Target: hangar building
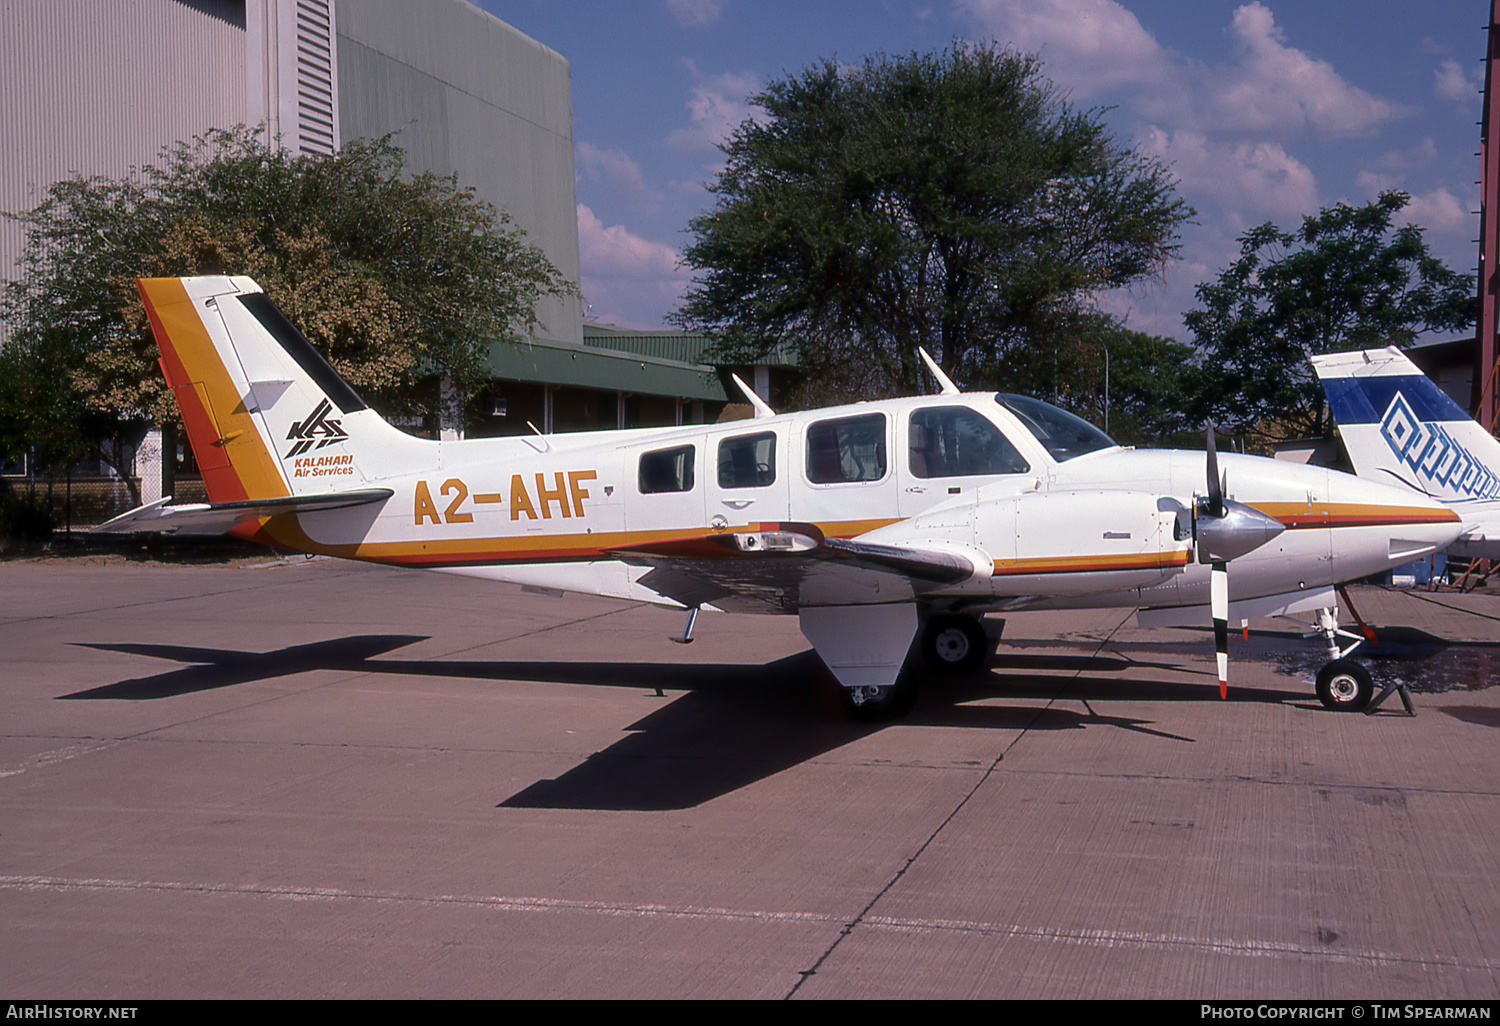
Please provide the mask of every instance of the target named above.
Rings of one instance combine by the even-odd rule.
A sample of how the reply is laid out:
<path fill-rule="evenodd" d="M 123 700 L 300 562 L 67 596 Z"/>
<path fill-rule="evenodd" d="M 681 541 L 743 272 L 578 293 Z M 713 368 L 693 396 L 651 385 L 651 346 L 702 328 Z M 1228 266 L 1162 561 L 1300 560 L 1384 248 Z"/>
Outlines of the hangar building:
<path fill-rule="evenodd" d="M 4 6 L 0 62 L 0 210 L 21 211 L 36 205 L 48 184 L 73 175 L 127 176 L 132 166 L 158 161 L 163 147 L 217 128 L 264 124 L 270 137 L 308 153 L 330 152 L 347 139 L 394 134 L 413 167 L 451 175 L 512 217 L 568 279 L 579 281 L 570 68 L 564 57 L 463 0 L 17 0 Z M 598 329 L 585 336 L 580 299 L 544 303 L 530 343 L 493 354 L 495 383 L 469 433 L 492 434 L 569 430 L 710 420 L 727 400 L 718 373 L 681 352 L 702 354 L 702 339 L 666 356 L 633 333 Z M 25 241 L 20 224 L 0 220 L 0 266 L 10 273 Z"/>

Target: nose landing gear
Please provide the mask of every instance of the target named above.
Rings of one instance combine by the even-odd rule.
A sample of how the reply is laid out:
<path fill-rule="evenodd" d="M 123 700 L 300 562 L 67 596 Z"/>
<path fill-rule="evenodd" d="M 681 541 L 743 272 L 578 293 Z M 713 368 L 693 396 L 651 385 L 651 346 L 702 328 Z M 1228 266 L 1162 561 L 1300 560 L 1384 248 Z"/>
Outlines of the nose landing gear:
<path fill-rule="evenodd" d="M 1315 689 L 1320 702 L 1330 710 L 1355 712 L 1364 710 L 1374 695 L 1373 679 L 1369 671 L 1362 664 L 1350 659 L 1337 659 L 1325 665 L 1317 675 Z"/>
<path fill-rule="evenodd" d="M 1400 682 L 1389 683 L 1376 695 L 1372 674 L 1364 665 L 1346 657 L 1365 640 L 1376 642 L 1374 634 L 1362 621 L 1343 588 L 1339 588 L 1338 593 L 1364 631 L 1363 636 L 1339 629 L 1337 607 L 1319 609 L 1317 632 L 1323 636 L 1331 659 L 1317 674 L 1315 689 L 1320 702 L 1329 710 L 1373 713 L 1393 691 L 1398 691 L 1407 715 L 1415 717 L 1416 712 L 1405 684 Z M 1347 647 L 1340 648 L 1339 637 L 1354 639 Z"/>

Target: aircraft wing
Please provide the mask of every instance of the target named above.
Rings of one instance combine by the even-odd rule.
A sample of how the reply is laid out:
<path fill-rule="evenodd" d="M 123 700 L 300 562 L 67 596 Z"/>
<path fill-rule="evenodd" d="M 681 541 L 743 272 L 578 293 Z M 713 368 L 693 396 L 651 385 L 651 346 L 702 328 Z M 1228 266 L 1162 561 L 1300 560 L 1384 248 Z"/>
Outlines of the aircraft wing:
<path fill-rule="evenodd" d="M 95 528 L 95 533 L 120 533 L 151 532 L 214 535 L 226 533 L 243 523 L 274 515 L 336 509 L 382 501 L 395 494 L 390 488 L 376 488 L 333 493 L 215 503 L 190 503 L 170 506 L 171 496 L 153 501 L 119 516 Z"/>
<path fill-rule="evenodd" d="M 609 555 L 629 564 L 652 568 L 638 583 L 688 607 L 709 603 L 721 608 L 765 612 L 795 611 L 806 605 L 840 605 L 908 601 L 917 593 L 971 579 L 979 572 L 974 560 L 957 551 L 908 547 L 825 537 L 816 526 L 808 524 L 761 524 L 756 531 L 719 533 L 661 540 L 609 550 Z"/>

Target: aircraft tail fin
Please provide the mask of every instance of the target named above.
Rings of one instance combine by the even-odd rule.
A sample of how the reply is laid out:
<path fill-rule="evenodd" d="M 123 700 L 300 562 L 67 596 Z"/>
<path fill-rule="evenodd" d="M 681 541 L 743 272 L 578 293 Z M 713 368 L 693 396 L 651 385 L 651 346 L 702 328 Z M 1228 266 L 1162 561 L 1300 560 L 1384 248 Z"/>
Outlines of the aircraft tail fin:
<path fill-rule="evenodd" d="M 175 397 L 211 503 L 221 504 L 333 493 L 364 488 L 401 470 L 403 455 L 430 444 L 398 431 L 375 414 L 249 278 L 237 277 L 139 279 L 138 287 L 161 354 L 160 364 Z"/>
<path fill-rule="evenodd" d="M 1395 347 L 1314 357 L 1312 361 L 1358 477 L 1399 482 L 1435 498 L 1447 501 L 1500 498 L 1500 441 L 1488 433 Z"/>

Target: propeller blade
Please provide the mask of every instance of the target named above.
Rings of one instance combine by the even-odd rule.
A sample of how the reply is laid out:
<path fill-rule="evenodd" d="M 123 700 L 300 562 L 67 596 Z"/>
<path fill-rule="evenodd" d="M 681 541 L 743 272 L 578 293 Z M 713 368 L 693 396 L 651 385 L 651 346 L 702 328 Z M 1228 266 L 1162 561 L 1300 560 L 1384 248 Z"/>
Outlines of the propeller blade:
<path fill-rule="evenodd" d="M 1205 426 L 1207 443 L 1206 447 L 1207 495 L 1208 503 L 1207 514 L 1213 517 L 1222 517 L 1224 513 L 1224 499 L 1225 485 L 1218 468 L 1215 427 L 1211 421 L 1206 421 Z"/>
<path fill-rule="evenodd" d="M 1205 421 L 1207 494 L 1193 504 L 1192 530 L 1197 561 L 1210 565 L 1210 606 L 1214 626 L 1217 668 L 1221 699 L 1227 699 L 1228 574 L 1227 569 L 1229 561 L 1251 552 L 1275 538 L 1286 528 L 1284 524 L 1255 508 L 1225 498 L 1227 491 L 1227 472 L 1221 472 L 1217 459 L 1216 432 L 1212 421 Z M 1249 633 L 1247 621 L 1242 630 Z"/>
<path fill-rule="evenodd" d="M 1227 562 L 1215 562 L 1211 565 L 1210 588 L 1210 601 L 1215 637 L 1217 667 L 1221 699 L 1227 699 L 1227 632 L 1228 598 Z"/>

